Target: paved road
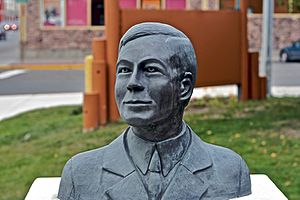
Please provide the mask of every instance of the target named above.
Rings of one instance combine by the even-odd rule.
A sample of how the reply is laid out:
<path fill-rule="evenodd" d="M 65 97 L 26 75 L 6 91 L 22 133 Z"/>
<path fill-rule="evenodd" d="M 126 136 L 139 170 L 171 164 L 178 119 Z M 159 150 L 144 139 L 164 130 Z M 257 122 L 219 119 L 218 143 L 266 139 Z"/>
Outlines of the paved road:
<path fill-rule="evenodd" d="M 300 62 L 296 63 L 286 63 L 274 62 L 272 66 L 272 86 L 299 86 L 300 88 Z"/>
<path fill-rule="evenodd" d="M 28 70 L 15 70 L 13 71 L 0 71 L 0 95 L 25 94 L 53 93 L 65 93 L 80 92 L 84 91 L 84 70 L 48 70 L 34 71 Z M 300 88 L 300 63 L 286 63 L 274 62 L 273 65 L 273 78 L 272 85 L 275 86 L 288 87 L 292 86 Z"/>
<path fill-rule="evenodd" d="M 14 70 L 12 71 L 4 71 L 0 72 L 0 95 L 28 94 L 58 93 L 65 93 L 80 92 L 84 91 L 84 74 L 83 70 L 48 70 L 36 71 Z"/>
<path fill-rule="evenodd" d="M 10 71 L 6 70 L 1 70 L 1 66 L 0 68 L 0 95 L 31 94 L 56 93 L 65 93 L 80 92 L 84 91 L 84 72 L 81 70 L 59 70 L 55 71 L 51 70 L 47 71 L 13 70 Z M 7 40 L 0 40 L 0 66 L 3 65 L 20 62 L 19 39 L 19 31 L 7 31 Z"/>
<path fill-rule="evenodd" d="M 84 89 L 84 72 L 81 70 L 76 70 L 38 71 L 23 71 L 25 70 L 10 71 L 0 70 L 0 95 L 25 94 L 53 93 L 74 92 L 82 92 Z M 272 86 L 287 87 L 300 87 L 300 63 L 281 63 L 274 60 L 272 70 Z M 11 63 L 19 61 L 19 32 L 9 31 L 7 34 L 7 41 L 0 40 L 0 65 Z"/>

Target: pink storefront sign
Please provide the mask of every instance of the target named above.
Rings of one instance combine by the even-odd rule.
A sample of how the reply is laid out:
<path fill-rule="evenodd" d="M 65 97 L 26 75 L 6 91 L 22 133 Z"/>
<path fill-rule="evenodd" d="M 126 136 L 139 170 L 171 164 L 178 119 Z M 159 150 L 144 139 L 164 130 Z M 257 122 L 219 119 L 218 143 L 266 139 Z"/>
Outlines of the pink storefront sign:
<path fill-rule="evenodd" d="M 166 0 L 166 8 L 169 9 L 181 9 L 181 10 L 185 9 L 186 5 L 186 0 Z"/>
<path fill-rule="evenodd" d="M 67 0 L 66 5 L 66 10 L 67 16 L 66 14 L 67 20 L 67 25 L 79 25 L 79 26 L 83 25 L 87 25 L 87 0 Z"/>
<path fill-rule="evenodd" d="M 128 8 L 126 9 L 130 8 L 132 9 L 136 8 L 136 0 L 119 0 L 119 4 L 120 8 Z"/>

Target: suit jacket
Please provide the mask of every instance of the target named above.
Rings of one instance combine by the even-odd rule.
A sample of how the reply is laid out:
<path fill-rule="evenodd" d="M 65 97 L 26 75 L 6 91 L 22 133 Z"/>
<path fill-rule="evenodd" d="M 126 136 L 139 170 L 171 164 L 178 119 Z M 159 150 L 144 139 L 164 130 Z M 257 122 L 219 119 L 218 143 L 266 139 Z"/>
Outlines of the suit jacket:
<path fill-rule="evenodd" d="M 58 198 L 61 200 L 104 200 L 108 199 L 117 200 L 148 200 L 147 193 L 132 162 L 128 157 L 124 144 L 125 132 L 107 146 L 97 149 L 79 154 L 71 158 L 66 164 L 64 168 L 60 185 Z M 191 129 L 191 142 L 183 158 L 177 171 L 163 195 L 162 200 L 197 200 L 202 199 L 221 200 L 248 195 L 251 193 L 251 185 L 249 171 L 247 166 L 243 159 L 236 153 L 226 148 L 204 143 Z"/>

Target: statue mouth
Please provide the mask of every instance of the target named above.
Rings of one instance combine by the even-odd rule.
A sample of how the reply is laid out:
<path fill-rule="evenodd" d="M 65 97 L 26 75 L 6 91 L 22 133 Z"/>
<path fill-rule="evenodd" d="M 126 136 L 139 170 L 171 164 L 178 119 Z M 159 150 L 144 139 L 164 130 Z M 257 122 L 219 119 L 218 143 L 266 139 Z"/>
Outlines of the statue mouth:
<path fill-rule="evenodd" d="M 152 102 L 153 101 L 143 100 L 127 100 L 129 101 L 125 101 L 122 103 L 132 105 L 147 104 L 151 104 Z"/>

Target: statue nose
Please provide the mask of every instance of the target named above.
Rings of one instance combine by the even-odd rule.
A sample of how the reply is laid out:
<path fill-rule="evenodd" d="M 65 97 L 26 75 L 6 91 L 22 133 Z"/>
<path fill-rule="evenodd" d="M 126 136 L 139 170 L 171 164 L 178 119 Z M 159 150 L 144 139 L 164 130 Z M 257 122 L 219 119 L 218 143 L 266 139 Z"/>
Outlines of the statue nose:
<path fill-rule="evenodd" d="M 142 91 L 144 88 L 141 84 L 137 83 L 131 83 L 127 85 L 127 89 L 130 91 Z"/>
<path fill-rule="evenodd" d="M 134 70 L 127 85 L 127 89 L 132 92 L 133 91 L 140 91 L 144 90 L 145 87 L 142 84 L 140 78 L 141 74 L 137 71 L 139 70 Z"/>

